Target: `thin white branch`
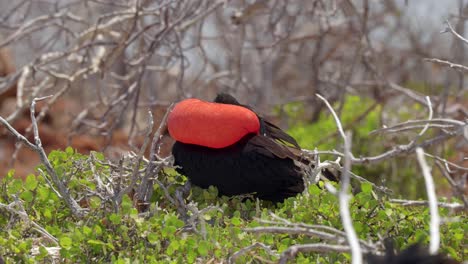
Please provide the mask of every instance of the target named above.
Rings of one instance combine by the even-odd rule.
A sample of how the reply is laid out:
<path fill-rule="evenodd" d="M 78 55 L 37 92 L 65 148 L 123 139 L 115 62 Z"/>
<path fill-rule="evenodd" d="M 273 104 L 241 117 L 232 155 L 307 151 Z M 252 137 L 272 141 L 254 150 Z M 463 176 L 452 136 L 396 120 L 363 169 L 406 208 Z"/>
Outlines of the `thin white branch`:
<path fill-rule="evenodd" d="M 349 202 L 350 196 L 348 193 L 350 182 L 350 177 L 349 172 L 351 168 L 351 164 L 353 157 L 351 150 L 351 136 L 345 134 L 342 127 L 341 122 L 334 110 L 326 99 L 318 94 L 316 94 L 326 105 L 329 109 L 334 118 L 339 132 L 343 139 L 344 143 L 344 165 L 342 169 L 341 182 L 341 186 L 340 190 L 338 194 L 340 210 L 340 214 L 345 232 L 346 232 L 347 238 L 349 244 L 351 249 L 352 259 L 352 264 L 362 264 L 362 253 L 358 238 L 352 224 L 352 220 L 349 208 Z"/>
<path fill-rule="evenodd" d="M 468 39 L 465 38 L 455 31 L 455 30 L 449 22 L 450 21 L 446 20 L 447 28 L 443 33 L 447 31 L 447 29 L 454 35 L 459 39 L 461 40 L 466 44 L 468 44 Z"/>
<path fill-rule="evenodd" d="M 428 120 L 432 120 L 433 116 L 433 111 L 431 101 L 429 96 L 426 96 L 427 105 L 429 112 Z M 426 123 L 426 124 L 423 129 L 422 129 L 418 135 L 419 137 L 423 135 L 427 130 L 429 127 L 429 123 Z M 415 139 L 414 142 L 416 141 Z"/>
<path fill-rule="evenodd" d="M 426 206 L 430 204 L 429 201 L 419 200 L 414 200 L 394 199 L 390 199 L 389 201 L 392 203 L 401 204 L 399 205 L 406 206 Z M 438 206 L 445 208 L 454 209 L 460 209 L 464 208 L 464 205 L 460 203 L 455 203 L 437 202 Z"/>
<path fill-rule="evenodd" d="M 436 156 L 426 153 L 425 152 L 425 156 L 427 156 L 436 160 L 444 163 L 444 166 L 447 171 L 447 172 L 452 173 L 452 169 L 451 171 L 450 167 L 456 168 L 454 169 L 459 170 L 468 171 L 468 167 L 464 167 L 457 164 L 449 161 L 440 157 Z"/>
<path fill-rule="evenodd" d="M 26 80 L 29 76 L 31 72 L 30 67 L 24 67 L 22 71 L 19 79 L 17 85 L 17 107 L 19 108 L 23 107 L 23 94 L 26 81 Z"/>
<path fill-rule="evenodd" d="M 335 120 L 335 122 L 337 126 L 337 128 L 342 138 L 345 140 L 346 136 L 344 132 L 343 128 L 339 119 L 339 118 L 335 112 L 332 107 L 329 103 L 325 98 L 318 94 L 315 95 L 325 103 L 327 107 L 330 111 Z"/>
<path fill-rule="evenodd" d="M 341 181 L 341 186 L 340 190 L 338 194 L 339 200 L 340 213 L 344 229 L 347 235 L 348 242 L 351 248 L 352 260 L 352 264 L 362 264 L 362 252 L 360 247 L 359 240 L 355 231 L 352 224 L 352 220 L 349 208 L 349 203 L 350 195 L 348 194 L 350 182 L 350 177 L 349 172 L 351 168 L 351 160 L 352 156 L 351 151 L 351 137 L 349 133 L 344 137 L 344 151 L 345 155 L 344 160 L 344 165 L 342 170 Z"/>
<path fill-rule="evenodd" d="M 457 69 L 456 70 L 468 72 L 468 67 L 460 64 L 453 63 L 449 61 L 439 59 L 435 58 L 427 58 L 423 59 L 426 61 L 430 61 L 431 62 L 440 64 L 445 65 L 453 69 Z"/>
<path fill-rule="evenodd" d="M 440 225 L 440 217 L 438 212 L 438 208 L 437 199 L 435 191 L 435 187 L 431 173 L 428 165 L 424 157 L 424 153 L 423 149 L 418 147 L 416 150 L 417 158 L 422 170 L 425 181 L 428 198 L 430 213 L 431 217 L 430 222 L 430 238 L 431 236 L 429 251 L 432 254 L 437 254 L 440 244 L 440 235 L 439 231 Z"/>
<path fill-rule="evenodd" d="M 427 106 L 426 102 L 423 100 L 423 96 L 419 93 L 415 91 L 401 86 L 395 83 L 390 82 L 389 84 L 388 82 L 388 87 L 401 93 L 405 95 L 409 98 L 423 105 Z"/>

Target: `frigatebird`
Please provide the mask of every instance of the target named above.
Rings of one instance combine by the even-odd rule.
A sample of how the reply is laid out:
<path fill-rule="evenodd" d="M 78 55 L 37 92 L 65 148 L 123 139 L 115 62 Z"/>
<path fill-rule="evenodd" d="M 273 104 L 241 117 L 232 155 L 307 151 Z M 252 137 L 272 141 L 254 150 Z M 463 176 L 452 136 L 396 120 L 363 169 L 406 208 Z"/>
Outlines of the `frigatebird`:
<path fill-rule="evenodd" d="M 172 149 L 177 172 L 187 176 L 192 184 L 207 189 L 210 185 L 217 187 L 219 194 L 229 196 L 252 193 L 260 199 L 278 202 L 301 193 L 305 189 L 304 178 L 304 171 L 301 167 L 301 163 L 305 164 L 301 154 L 301 148 L 295 139 L 275 125 L 267 121 L 256 113 L 250 107 L 241 104 L 229 94 L 221 93 L 215 99 L 213 103 L 196 99 L 185 99 L 177 104 L 169 115 L 168 120 L 168 129 L 171 136 L 176 141 Z"/>

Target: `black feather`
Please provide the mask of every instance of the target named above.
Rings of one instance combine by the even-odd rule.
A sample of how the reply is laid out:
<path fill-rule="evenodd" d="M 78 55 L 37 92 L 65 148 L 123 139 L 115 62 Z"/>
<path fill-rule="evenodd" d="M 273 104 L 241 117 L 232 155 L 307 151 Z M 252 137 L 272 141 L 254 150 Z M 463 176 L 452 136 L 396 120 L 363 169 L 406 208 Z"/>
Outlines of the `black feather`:
<path fill-rule="evenodd" d="M 213 149 L 201 146 L 176 142 L 173 147 L 172 152 L 175 159 L 175 165 L 179 166 L 178 172 L 187 176 L 193 184 L 207 189 L 210 185 L 216 186 L 220 194 L 229 196 L 242 194 L 253 193 L 261 199 L 269 200 L 277 202 L 296 195 L 304 190 L 304 184 L 302 175 L 291 158 L 280 158 L 263 146 L 254 144 L 260 138 L 265 137 L 260 135 L 249 134 L 235 144 L 225 148 L 219 149 Z"/>

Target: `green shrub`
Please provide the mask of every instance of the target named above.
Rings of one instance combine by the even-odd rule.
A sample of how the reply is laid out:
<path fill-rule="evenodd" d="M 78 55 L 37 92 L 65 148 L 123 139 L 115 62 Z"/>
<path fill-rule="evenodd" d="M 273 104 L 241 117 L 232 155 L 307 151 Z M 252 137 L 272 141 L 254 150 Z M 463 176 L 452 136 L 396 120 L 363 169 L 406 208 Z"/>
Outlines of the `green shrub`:
<path fill-rule="evenodd" d="M 238 263 L 274 261 L 278 260 L 278 254 L 295 244 L 322 242 L 320 239 L 303 235 L 274 234 L 270 233 L 254 234 L 244 229 L 271 225 L 261 222 L 266 220 L 280 222 L 276 217 L 283 218 L 290 222 L 329 226 L 342 230 L 337 199 L 322 186 L 311 185 L 305 194 L 287 200 L 283 203 L 275 205 L 270 203 L 246 199 L 245 197 L 217 197 L 216 187 L 205 190 L 194 187 L 187 201 L 195 209 L 188 212 L 193 221 L 183 222 L 177 212 L 177 208 L 167 200 L 159 187 L 155 184 L 153 202 L 150 208 L 151 214 L 140 215 L 133 206 L 133 201 L 126 195 L 116 210 L 110 202 L 89 194 L 86 200 L 89 212 L 83 219 L 74 218 L 62 200 L 41 176 L 29 175 L 25 181 L 15 179 L 12 170 L 2 181 L 2 192 L 0 203 L 6 205 L 20 200 L 27 215 L 26 219 L 19 218 L 17 214 L 0 207 L 0 255 L 9 263 L 22 263 L 50 262 L 52 257 L 46 250 L 50 247 L 60 247 L 58 258 L 70 263 L 80 262 L 147 263 L 192 263 L 221 262 L 239 250 L 258 242 L 268 246 L 275 255 L 261 247 L 256 248 L 237 259 Z M 418 241 L 428 243 L 428 210 L 424 207 L 405 207 L 390 203 L 386 197 L 377 197 L 373 194 L 371 185 L 365 183 L 351 201 L 351 211 L 355 227 L 360 238 L 369 241 L 378 241 L 380 236 L 384 237 L 391 236 L 396 238 L 397 247 L 405 247 L 410 243 Z M 90 166 L 94 164 L 94 173 L 109 173 L 110 169 L 107 165 L 69 150 L 49 154 L 55 169 L 61 168 L 60 176 L 70 184 L 72 194 L 77 200 L 96 188 L 90 179 L 94 176 Z M 466 217 L 441 208 L 442 217 L 462 217 L 455 221 L 444 223 L 441 228 L 442 251 L 460 260 L 467 254 L 464 235 L 468 225 Z M 349 254 L 336 253 L 318 254 L 298 254 L 296 261 L 300 263 L 349 263 Z M 174 181 L 176 187 L 186 179 L 169 171 L 160 175 L 164 181 Z M 32 221 L 56 238 L 58 242 L 54 243 L 41 234 Z M 170 188 L 170 194 L 174 195 L 174 188 Z M 22 210 L 17 205 L 15 210 Z M 202 213 L 195 217 L 197 211 Z"/>
<path fill-rule="evenodd" d="M 380 104 L 372 108 L 375 102 L 368 98 L 363 98 L 356 96 L 347 96 L 340 117 L 344 129 L 352 132 L 352 152 L 356 157 L 373 156 L 383 153 L 400 144 L 408 144 L 416 132 L 403 133 L 384 135 L 375 134 L 369 135 L 370 132 L 382 127 L 380 118 L 383 110 Z M 424 180 L 414 159 L 401 155 L 378 163 L 353 166 L 353 172 L 377 184 L 385 186 L 393 190 L 396 194 L 411 199 L 426 198 L 425 190 L 417 186 L 424 186 Z M 342 151 L 342 138 L 336 133 L 337 127 L 332 116 L 326 108 L 320 115 L 318 121 L 312 124 L 301 121 L 302 107 L 300 103 L 294 103 L 285 106 L 286 112 L 294 121 L 294 125 L 288 131 L 298 142 L 304 148 L 311 150 L 327 151 L 334 150 Z M 425 118 L 427 110 L 417 103 L 408 108 L 404 107 L 396 109 L 386 109 L 387 119 L 391 116 L 393 120 L 399 120 L 403 122 L 409 119 Z M 447 183 L 435 169 L 434 176 L 439 188 L 447 188 Z M 336 160 L 334 155 L 321 155 L 321 159 Z M 426 134 L 426 138 L 437 133 L 430 130 Z M 367 113 L 364 118 L 359 118 L 369 109 L 374 109 Z M 446 154 L 450 154 L 450 147 Z M 415 113 L 423 116 L 417 117 Z M 333 106 L 336 110 L 338 105 Z"/>

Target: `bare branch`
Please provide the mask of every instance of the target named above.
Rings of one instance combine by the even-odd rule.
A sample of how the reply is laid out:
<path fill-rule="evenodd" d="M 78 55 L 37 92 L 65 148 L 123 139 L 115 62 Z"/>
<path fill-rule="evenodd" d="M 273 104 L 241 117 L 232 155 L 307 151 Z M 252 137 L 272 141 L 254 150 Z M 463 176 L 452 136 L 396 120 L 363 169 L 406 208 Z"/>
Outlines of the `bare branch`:
<path fill-rule="evenodd" d="M 460 64 L 453 63 L 449 61 L 439 59 L 435 58 L 425 58 L 424 60 L 440 64 L 447 66 L 456 70 L 468 72 L 468 67 Z"/>
<path fill-rule="evenodd" d="M 139 171 L 143 157 L 145 151 L 148 145 L 150 136 L 154 125 L 153 116 L 151 112 L 152 111 L 148 111 L 148 118 L 146 131 L 143 145 L 142 145 L 138 154 L 137 155 L 132 174 L 130 179 L 131 179 L 130 183 L 122 190 L 118 193 L 116 194 L 115 201 L 114 199 L 115 204 L 120 204 L 120 203 L 122 199 L 123 195 L 128 194 L 134 187 L 140 177 L 139 176 Z"/>
<path fill-rule="evenodd" d="M 52 242 L 56 245 L 60 245 L 58 243 L 58 239 L 53 236 L 49 232 L 34 221 L 30 219 L 22 204 L 23 202 L 18 199 L 15 200 L 17 201 L 12 202 L 12 203 L 7 205 L 2 203 L 0 203 L 0 208 L 2 208 L 6 210 L 11 213 L 18 215 L 21 219 L 23 221 L 27 224 L 32 226 L 35 231 L 36 231 Z"/>
<path fill-rule="evenodd" d="M 440 234 L 439 230 L 440 226 L 440 217 L 438 212 L 437 201 L 437 197 L 435 192 L 435 188 L 431 173 L 430 174 L 430 169 L 424 157 L 424 152 L 422 148 L 417 148 L 416 150 L 417 158 L 419 163 L 425 180 L 430 212 L 431 217 L 430 224 L 430 238 L 431 236 L 429 251 L 432 254 L 437 254 L 440 244 Z"/>
<path fill-rule="evenodd" d="M 139 200 L 139 202 L 146 203 L 148 202 L 151 196 L 153 188 L 153 178 L 156 178 L 162 166 L 156 162 L 161 160 L 158 155 L 160 146 L 160 141 L 164 133 L 167 128 L 167 124 L 166 124 L 168 116 L 174 105 L 175 104 L 171 104 L 167 109 L 165 114 L 157 130 L 153 136 L 150 152 L 149 162 L 144 175 L 139 186 L 138 187 L 136 193 L 137 200 Z M 167 197 L 170 194 L 166 193 Z M 159 179 L 157 182 L 160 183 Z M 173 202 L 175 203 L 175 199 Z"/>
<path fill-rule="evenodd" d="M 457 33 L 448 20 L 444 21 L 446 22 L 447 27 L 445 31 L 449 30 L 452 34 L 462 41 L 466 44 L 468 44 L 468 39 L 465 38 L 458 33 Z"/>
<path fill-rule="evenodd" d="M 429 201 L 412 200 L 394 199 L 390 199 L 390 202 L 400 204 L 403 206 L 427 206 L 429 205 Z M 460 209 L 464 208 L 464 205 L 459 203 L 454 203 L 438 202 L 437 205 L 444 208 L 455 209 Z"/>
<path fill-rule="evenodd" d="M 86 214 L 84 209 L 81 208 L 78 204 L 71 196 L 67 187 L 58 176 L 56 172 L 49 161 L 46 153 L 42 146 L 41 140 L 39 134 L 38 126 L 35 115 L 35 105 L 37 101 L 43 100 L 49 98 L 50 96 L 46 97 L 40 98 L 34 98 L 31 104 L 30 110 L 31 114 L 31 118 L 34 136 L 35 142 L 35 150 L 40 157 L 42 163 L 46 168 L 47 172 L 55 186 L 67 205 L 70 209 L 73 215 L 80 217 L 84 216 Z"/>
<path fill-rule="evenodd" d="M 352 224 L 352 220 L 351 215 L 349 209 L 349 203 L 350 195 L 348 194 L 350 182 L 349 172 L 351 168 L 351 161 L 353 157 L 351 150 L 351 138 L 350 134 L 346 135 L 343 130 L 340 120 L 331 106 L 326 99 L 321 96 L 317 94 L 318 97 L 326 104 L 334 118 L 339 132 L 343 139 L 344 143 L 344 164 L 341 175 L 340 190 L 338 194 L 339 200 L 340 210 L 340 214 L 345 232 L 346 232 L 348 242 L 350 246 L 352 255 L 352 264 L 358 264 L 362 263 L 362 253 L 358 238 Z"/>
<path fill-rule="evenodd" d="M 258 242 L 255 243 L 249 246 L 243 248 L 239 250 L 234 253 L 228 258 L 228 262 L 229 264 L 236 263 L 237 258 L 238 258 L 246 254 L 251 251 L 255 250 L 256 248 L 260 248 L 265 250 L 266 251 L 271 255 L 276 257 L 279 256 L 279 255 L 268 246 L 262 243 Z"/>

